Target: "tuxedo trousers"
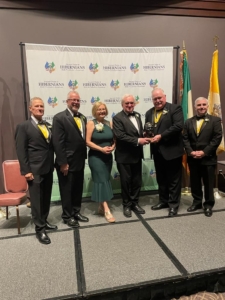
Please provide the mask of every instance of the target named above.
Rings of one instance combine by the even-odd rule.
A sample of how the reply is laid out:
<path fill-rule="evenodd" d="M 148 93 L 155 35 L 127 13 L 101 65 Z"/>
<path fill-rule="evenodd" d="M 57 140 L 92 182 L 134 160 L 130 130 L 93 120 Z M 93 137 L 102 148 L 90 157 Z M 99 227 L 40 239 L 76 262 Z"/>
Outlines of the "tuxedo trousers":
<path fill-rule="evenodd" d="M 59 167 L 57 167 L 57 172 L 60 192 L 63 212 L 62 215 L 62 219 L 66 220 L 67 221 L 70 219 L 75 217 L 80 211 L 81 207 L 82 195 L 83 191 L 84 173 L 84 168 L 79 171 L 75 172 L 68 171 L 68 175 L 64 176 Z"/>
<path fill-rule="evenodd" d="M 211 208 L 213 207 L 215 203 L 214 195 L 214 191 L 215 171 L 216 165 L 202 165 L 200 159 L 192 159 L 192 161 L 188 163 L 188 164 L 190 171 L 190 175 L 191 191 L 193 199 L 193 205 L 202 205 L 203 195 L 202 186 L 202 182 L 203 180 L 204 190 L 204 196 L 205 200 L 203 204 L 204 209 L 205 208 Z"/>
<path fill-rule="evenodd" d="M 42 175 L 38 175 L 34 174 L 34 179 L 30 181 L 28 181 L 29 191 L 31 204 L 31 208 L 32 218 L 35 225 L 35 228 L 36 232 L 41 232 L 45 230 L 46 223 L 50 208 L 51 197 L 53 178 L 53 173 L 51 170 L 49 173 Z"/>
<path fill-rule="evenodd" d="M 121 193 L 123 202 L 123 206 L 127 207 L 138 203 L 139 197 L 142 181 L 142 160 L 140 159 L 137 163 L 131 164 L 129 164 L 117 163 L 117 167 L 120 174 L 121 186 Z"/>
<path fill-rule="evenodd" d="M 178 209 L 181 197 L 181 193 L 182 171 L 182 156 L 171 160 L 165 160 L 163 156 L 157 151 L 155 151 L 154 156 L 154 160 L 156 173 L 156 177 L 158 185 L 159 197 L 159 202 L 168 204 L 170 208 Z"/>

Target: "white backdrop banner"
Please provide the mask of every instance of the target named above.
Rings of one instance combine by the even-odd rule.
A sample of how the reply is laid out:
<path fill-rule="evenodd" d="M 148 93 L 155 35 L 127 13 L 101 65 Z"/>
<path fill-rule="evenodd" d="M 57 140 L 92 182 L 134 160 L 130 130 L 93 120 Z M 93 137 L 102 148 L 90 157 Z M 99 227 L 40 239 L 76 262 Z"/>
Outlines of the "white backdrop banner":
<path fill-rule="evenodd" d="M 93 103 L 100 101 L 106 104 L 109 112 L 108 119 L 109 120 L 122 109 L 121 104 L 121 99 L 123 95 L 128 93 L 134 96 L 136 103 L 135 110 L 141 114 L 144 126 L 145 112 L 153 106 L 151 96 L 152 89 L 158 86 L 162 88 L 166 93 L 168 102 L 172 102 L 173 74 L 173 47 L 165 47 L 115 48 L 64 46 L 32 44 L 25 44 L 30 98 L 37 96 L 43 99 L 45 106 L 45 112 L 44 119 L 51 123 L 54 115 L 59 112 L 66 109 L 66 100 L 68 92 L 74 90 L 80 94 L 81 100 L 81 105 L 80 110 L 89 120 L 93 119 L 91 112 Z M 150 158 L 150 153 L 149 146 L 144 147 L 145 160 L 143 161 L 142 190 L 157 190 L 157 185 L 155 175 L 154 163 Z M 86 163 L 83 196 L 90 196 L 92 187 L 91 175 L 87 161 Z M 119 174 L 116 167 L 116 163 L 114 161 L 112 171 L 112 182 L 114 193 L 120 193 L 120 185 Z M 52 200 L 60 200 L 57 177 L 55 173 L 53 187 Z"/>

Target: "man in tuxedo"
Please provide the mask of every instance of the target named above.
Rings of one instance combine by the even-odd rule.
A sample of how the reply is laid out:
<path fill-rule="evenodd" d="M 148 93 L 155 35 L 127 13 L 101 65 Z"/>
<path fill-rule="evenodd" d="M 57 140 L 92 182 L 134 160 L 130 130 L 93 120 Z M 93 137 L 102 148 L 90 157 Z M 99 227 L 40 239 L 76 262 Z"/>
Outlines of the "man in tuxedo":
<path fill-rule="evenodd" d="M 78 221 L 85 222 L 89 222 L 88 218 L 80 214 L 83 188 L 84 174 L 85 161 L 87 154 L 85 138 L 86 132 L 86 117 L 78 111 L 80 107 L 80 97 L 78 93 L 74 91 L 68 93 L 67 98 L 67 106 L 66 110 L 55 115 L 53 119 L 53 143 L 56 156 L 56 160 L 55 162 L 58 178 L 63 211 L 62 216 L 63 222 L 72 228 L 79 227 Z"/>
<path fill-rule="evenodd" d="M 143 214 L 146 212 L 138 204 L 142 180 L 142 169 L 143 145 L 144 145 L 149 143 L 148 139 L 143 137 L 143 129 L 141 119 L 141 115 L 137 112 L 134 111 L 135 101 L 133 95 L 126 94 L 122 99 L 121 103 L 123 110 L 114 116 L 113 121 L 113 131 L 116 138 L 116 142 L 115 159 L 117 163 L 117 167 L 120 174 L 123 205 L 123 212 L 125 217 L 131 217 L 131 210 L 132 210 L 139 214 Z"/>
<path fill-rule="evenodd" d="M 46 244 L 52 243 L 46 232 L 46 230 L 56 230 L 57 226 L 48 223 L 47 219 L 49 212 L 53 179 L 54 161 L 54 154 L 52 142 L 52 137 L 49 123 L 43 121 L 42 118 L 44 114 L 44 104 L 41 98 L 35 97 L 31 99 L 29 109 L 31 113 L 31 118 L 17 126 L 15 135 L 17 156 L 20 164 L 21 174 L 24 175 L 28 183 L 30 196 L 32 217 L 35 225 L 36 236 L 41 243 Z"/>
<path fill-rule="evenodd" d="M 159 191 L 159 203 L 151 207 L 152 210 L 157 210 L 165 208 L 169 208 L 169 216 L 171 217 L 177 214 L 181 196 L 182 159 L 182 156 L 184 152 L 182 138 L 182 131 L 184 122 L 183 117 L 182 109 L 180 105 L 171 104 L 166 102 L 166 96 L 164 92 L 161 88 L 155 88 L 152 92 L 152 99 L 154 107 L 147 111 L 146 114 L 145 123 L 150 122 L 153 126 L 154 136 L 150 138 L 151 148 L 151 154 L 154 160 Z"/>
<path fill-rule="evenodd" d="M 203 197 L 202 186 L 202 181 L 203 179 L 205 201 L 203 204 L 204 212 L 207 217 L 212 217 L 212 209 L 215 203 L 213 190 L 214 186 L 214 182 L 215 170 L 217 162 L 217 158 L 216 151 L 222 139 L 222 133 L 221 118 L 207 114 L 208 106 L 208 99 L 200 97 L 195 100 L 196 115 L 185 122 L 183 137 L 184 145 L 188 156 L 187 160 L 190 171 L 190 176 L 191 190 L 193 198 L 193 203 L 187 210 L 189 213 L 202 208 L 202 201 Z"/>

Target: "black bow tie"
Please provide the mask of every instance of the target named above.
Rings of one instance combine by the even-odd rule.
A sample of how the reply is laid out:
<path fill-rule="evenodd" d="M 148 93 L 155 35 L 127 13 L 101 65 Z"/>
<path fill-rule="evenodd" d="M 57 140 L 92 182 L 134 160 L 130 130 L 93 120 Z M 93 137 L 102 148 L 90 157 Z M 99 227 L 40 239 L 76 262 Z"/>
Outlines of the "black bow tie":
<path fill-rule="evenodd" d="M 197 116 L 196 114 L 196 119 L 198 120 L 206 118 L 205 117 L 205 115 L 201 116 Z"/>
<path fill-rule="evenodd" d="M 135 114 L 134 112 L 128 114 L 129 118 L 131 116 L 133 116 L 134 118 Z"/>
<path fill-rule="evenodd" d="M 47 123 L 43 120 L 42 120 L 38 122 L 38 125 L 45 125 Z"/>
<path fill-rule="evenodd" d="M 73 115 L 75 116 L 73 117 L 77 117 L 80 118 L 80 114 L 78 113 Z"/>

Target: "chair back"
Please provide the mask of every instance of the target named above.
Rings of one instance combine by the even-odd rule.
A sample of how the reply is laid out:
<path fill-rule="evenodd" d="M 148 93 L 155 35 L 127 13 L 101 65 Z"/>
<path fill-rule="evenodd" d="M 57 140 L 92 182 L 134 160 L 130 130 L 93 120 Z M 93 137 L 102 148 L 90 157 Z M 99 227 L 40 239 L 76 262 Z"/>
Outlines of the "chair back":
<path fill-rule="evenodd" d="M 14 193 L 25 192 L 28 190 L 28 185 L 26 180 L 25 177 L 20 174 L 20 168 L 19 161 L 17 160 L 7 160 L 2 163 L 3 171 L 4 183 L 4 187 L 6 192 Z"/>

